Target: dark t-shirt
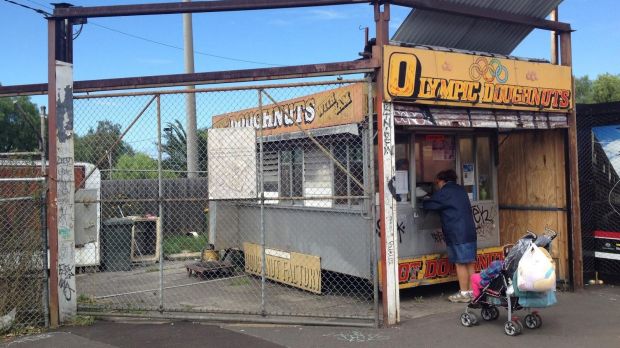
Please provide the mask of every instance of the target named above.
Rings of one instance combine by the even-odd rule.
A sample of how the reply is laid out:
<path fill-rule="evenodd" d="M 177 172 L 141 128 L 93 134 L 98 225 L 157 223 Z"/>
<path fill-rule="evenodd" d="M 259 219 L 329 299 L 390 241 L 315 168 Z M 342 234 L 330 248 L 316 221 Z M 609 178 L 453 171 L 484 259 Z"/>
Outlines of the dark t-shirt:
<path fill-rule="evenodd" d="M 431 198 L 423 201 L 423 209 L 438 211 L 440 215 L 443 233 L 447 245 L 452 245 L 468 243 L 477 241 L 476 231 L 472 213 L 472 210 L 468 195 L 463 187 L 453 182 L 448 182 L 438 191 L 433 194 Z"/>

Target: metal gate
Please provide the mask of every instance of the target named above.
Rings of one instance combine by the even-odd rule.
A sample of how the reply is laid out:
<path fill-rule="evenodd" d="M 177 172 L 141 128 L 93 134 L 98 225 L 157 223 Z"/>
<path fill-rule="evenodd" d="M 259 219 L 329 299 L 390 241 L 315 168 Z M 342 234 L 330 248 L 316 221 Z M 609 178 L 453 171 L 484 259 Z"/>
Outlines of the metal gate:
<path fill-rule="evenodd" d="M 583 243 L 584 279 L 595 279 L 597 273 L 604 278 L 615 277 L 617 280 L 620 276 L 620 222 L 620 177 L 618 171 L 620 167 L 620 103 L 604 103 L 606 104 L 578 105 L 577 111 L 581 213 Z"/>
<path fill-rule="evenodd" d="M 43 174 L 45 170 L 41 166 L 41 154 L 37 152 L 21 153 L 0 153 L 0 318 L 0 333 L 7 330 L 47 325 L 48 302 L 47 297 L 47 265 L 46 204 L 45 200 L 46 184 Z"/>
<path fill-rule="evenodd" d="M 78 312 L 138 316 L 182 316 L 242 320 L 288 320 L 304 322 L 340 319 L 369 324 L 378 321 L 376 250 L 374 232 L 374 180 L 372 104 L 372 85 L 366 80 L 336 80 L 321 82 L 78 96 L 74 98 L 75 161 L 93 164 L 82 180 L 99 177 L 99 191 L 87 197 L 76 197 L 76 205 L 101 206 L 97 232 L 84 239 L 76 227 L 76 252 L 84 257 L 77 264 Z M 195 136 L 186 128 L 186 117 L 195 112 L 198 127 Z"/>

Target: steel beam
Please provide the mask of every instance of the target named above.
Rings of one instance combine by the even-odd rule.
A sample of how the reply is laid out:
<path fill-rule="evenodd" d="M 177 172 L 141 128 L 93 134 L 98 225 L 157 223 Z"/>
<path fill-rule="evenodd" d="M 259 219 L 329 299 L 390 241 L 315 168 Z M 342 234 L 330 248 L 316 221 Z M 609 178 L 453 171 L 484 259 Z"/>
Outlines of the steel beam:
<path fill-rule="evenodd" d="M 445 1 L 446 0 L 392 0 L 392 4 L 426 10 L 448 13 L 452 14 L 485 19 L 498 21 L 508 23 L 523 25 L 536 28 L 560 32 L 568 32 L 572 31 L 570 24 L 562 22 L 558 22 L 545 19 L 521 15 L 485 8 Z"/>
<path fill-rule="evenodd" d="M 58 8 L 54 10 L 53 17 L 58 18 L 84 18 L 107 17 L 144 15 L 156 15 L 182 13 L 197 13 L 275 9 L 286 8 L 312 7 L 321 6 L 355 4 L 372 2 L 365 0 L 221 0 L 219 1 L 199 1 L 187 3 L 176 2 L 129 5 L 100 6 L 88 7 L 78 7 Z"/>
<path fill-rule="evenodd" d="M 376 67 L 376 62 L 369 59 L 352 61 L 269 68 L 224 71 L 184 74 L 163 75 L 80 81 L 74 82 L 74 92 L 90 92 L 110 90 L 119 90 L 160 87 L 165 86 L 185 86 L 189 84 L 195 85 L 219 83 L 226 83 L 256 81 L 324 76 L 329 74 L 334 75 L 372 72 Z M 36 95 L 47 94 L 47 84 L 29 84 L 27 85 L 0 86 L 0 97 L 26 95 Z"/>

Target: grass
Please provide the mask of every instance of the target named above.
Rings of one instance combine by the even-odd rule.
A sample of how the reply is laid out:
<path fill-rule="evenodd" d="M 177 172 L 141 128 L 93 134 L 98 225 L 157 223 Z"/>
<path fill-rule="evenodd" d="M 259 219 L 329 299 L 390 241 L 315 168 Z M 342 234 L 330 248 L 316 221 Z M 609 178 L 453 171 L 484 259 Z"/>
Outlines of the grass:
<path fill-rule="evenodd" d="M 76 315 L 71 321 L 68 325 L 71 326 L 89 326 L 94 324 L 95 320 L 96 319 L 92 316 Z"/>
<path fill-rule="evenodd" d="M 241 286 L 250 285 L 251 283 L 251 281 L 247 278 L 235 278 L 237 279 L 232 279 L 230 282 L 230 286 Z"/>
<path fill-rule="evenodd" d="M 208 236 L 201 234 L 197 237 L 182 235 L 170 236 L 165 237 L 163 241 L 163 251 L 165 255 L 177 254 L 187 252 L 199 252 L 203 250 L 208 244 Z"/>
<path fill-rule="evenodd" d="M 14 326 L 3 331 L 0 331 L 0 343 L 2 343 L 2 340 L 6 340 L 26 335 L 40 334 L 46 331 L 46 329 L 42 327 L 34 327 L 30 326 L 26 327 L 18 327 Z"/>
<path fill-rule="evenodd" d="M 96 304 L 96 302 L 93 298 L 89 296 L 84 294 L 80 294 L 77 299 L 78 304 Z"/>

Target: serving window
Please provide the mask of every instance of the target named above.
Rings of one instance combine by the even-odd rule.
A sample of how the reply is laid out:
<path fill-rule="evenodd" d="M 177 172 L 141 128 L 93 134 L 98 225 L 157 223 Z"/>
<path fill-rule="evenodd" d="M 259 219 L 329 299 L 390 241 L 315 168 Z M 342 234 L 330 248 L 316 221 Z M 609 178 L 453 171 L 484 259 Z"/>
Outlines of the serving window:
<path fill-rule="evenodd" d="M 415 197 L 421 199 L 426 195 L 435 192 L 434 181 L 436 174 L 444 170 L 452 169 L 457 173 L 458 183 L 464 187 L 472 201 L 494 200 L 494 172 L 491 148 L 492 144 L 490 136 L 473 134 L 466 135 L 444 134 L 415 134 L 412 141 L 414 145 L 413 154 L 415 158 Z"/>
<path fill-rule="evenodd" d="M 363 196 L 364 190 L 354 180 L 364 184 L 363 161 L 363 153 L 360 142 L 355 139 L 323 144 L 329 155 L 314 144 L 306 140 L 286 142 L 271 145 L 272 151 L 266 151 L 263 156 L 264 160 L 264 187 L 267 204 L 290 205 L 330 208 L 335 207 L 342 208 L 358 206 L 361 200 L 353 197 Z M 335 164 L 332 158 L 338 161 L 347 172 L 343 171 L 339 166 Z M 302 198 L 314 198 L 306 200 Z M 326 199 L 317 199 L 322 197 Z"/>

